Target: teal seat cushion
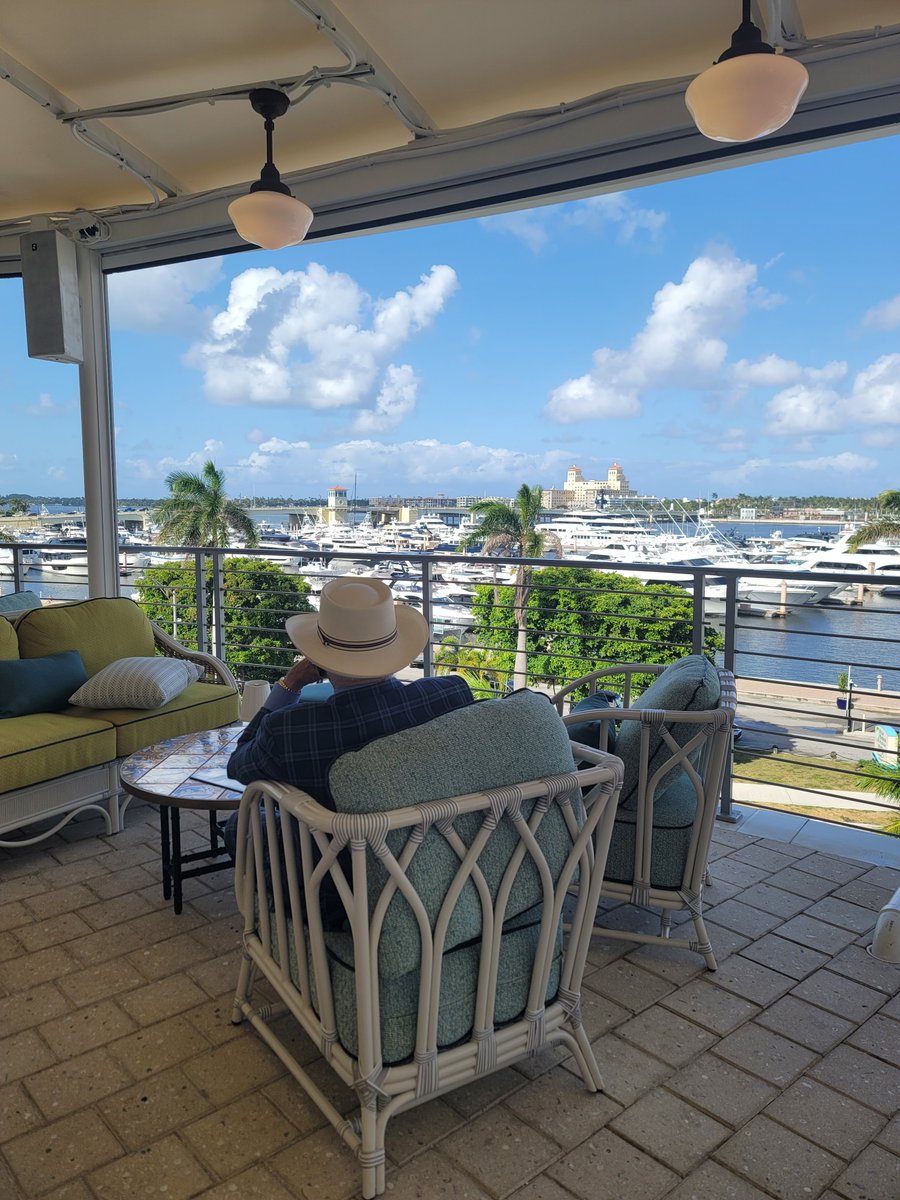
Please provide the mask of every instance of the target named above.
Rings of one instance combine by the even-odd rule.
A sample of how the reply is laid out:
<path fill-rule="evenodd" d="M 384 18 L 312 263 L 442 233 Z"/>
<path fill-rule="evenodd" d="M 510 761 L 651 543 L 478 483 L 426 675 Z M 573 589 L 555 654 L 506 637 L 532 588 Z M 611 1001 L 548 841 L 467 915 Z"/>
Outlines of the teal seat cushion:
<path fill-rule="evenodd" d="M 87 681 L 87 676 L 81 656 L 77 650 L 72 649 L 37 658 L 0 660 L 0 718 L 8 718 L 59 711 L 67 706 L 69 694 Z"/>
<path fill-rule="evenodd" d="M 35 593 L 26 590 L 0 596 L 0 612 L 19 612 L 42 607 L 41 599 Z"/>
<path fill-rule="evenodd" d="M 571 744 L 562 720 L 545 696 L 523 690 L 501 700 L 488 700 L 449 713 L 420 726 L 385 737 L 338 759 L 330 771 L 329 785 L 338 812 L 383 811 L 574 771 Z M 432 928 L 460 861 L 439 829 L 429 829 L 406 872 L 426 908 Z M 416 969 L 420 959 L 420 941 L 417 921 L 405 898 L 398 891 L 389 904 L 379 945 L 379 966 L 384 977 L 399 978 Z M 496 893 L 519 838 L 511 822 L 504 815 L 480 856 L 479 864 L 492 895 Z M 481 937 L 482 908 L 473 882 L 465 883 L 449 923 L 444 950 Z M 572 846 L 559 804 L 553 802 L 541 823 L 537 839 L 556 879 Z M 538 872 L 527 854 L 511 888 L 505 911 L 506 920 L 534 906 L 543 898 Z M 370 854 L 368 873 L 370 906 L 380 894 L 388 875 L 380 861 Z M 468 846 L 484 821 L 483 812 L 456 819 L 455 829 Z M 408 836 L 403 830 L 388 834 L 389 849 L 398 857 Z M 580 812 L 580 794 L 576 788 L 572 800 Z M 524 805 L 526 818 L 534 805 Z"/>
<path fill-rule="evenodd" d="M 684 771 L 679 771 L 673 780 L 657 797 L 654 804 L 651 858 L 651 887 L 678 889 L 682 885 L 697 801 L 695 789 Z M 631 884 L 634 878 L 635 848 L 637 810 L 633 808 L 620 808 L 617 813 L 603 881 Z"/>
<path fill-rule="evenodd" d="M 630 707 L 634 709 L 648 710 L 700 711 L 713 710 L 718 704 L 722 694 L 716 667 L 702 655 L 690 655 L 667 667 Z M 639 721 L 623 721 L 617 737 L 615 754 L 622 759 L 625 768 L 620 807 L 634 808 L 637 802 L 641 729 Z M 648 773 L 652 775 L 672 756 L 659 731 L 650 729 Z M 674 722 L 666 728 L 679 746 L 685 745 L 697 732 L 697 726 Z M 665 790 L 663 786 L 657 800 Z"/>
<path fill-rule="evenodd" d="M 520 1018 L 526 1007 L 542 912 L 540 905 L 505 923 L 499 954 L 497 991 L 493 1017 L 497 1026 Z M 458 946 L 443 957 L 437 1036 L 438 1049 L 444 1049 L 469 1036 L 473 1028 L 480 947 L 477 941 Z M 409 1059 L 414 1052 L 419 998 L 419 971 L 415 970 L 400 976 L 380 980 L 381 1035 L 383 1062 L 388 1066 Z M 352 938 L 349 933 L 325 932 L 325 937 L 338 1037 L 345 1050 L 356 1058 L 359 1049 L 356 1001 L 356 981 Z M 558 990 L 563 948 L 561 927 L 557 933 L 546 998 L 550 1002 Z M 296 985 L 298 978 L 293 935 L 288 927 L 289 974 Z M 308 956 L 313 1008 L 320 1011 L 312 956 Z M 273 924 L 270 949 L 276 961 L 281 961 Z"/>

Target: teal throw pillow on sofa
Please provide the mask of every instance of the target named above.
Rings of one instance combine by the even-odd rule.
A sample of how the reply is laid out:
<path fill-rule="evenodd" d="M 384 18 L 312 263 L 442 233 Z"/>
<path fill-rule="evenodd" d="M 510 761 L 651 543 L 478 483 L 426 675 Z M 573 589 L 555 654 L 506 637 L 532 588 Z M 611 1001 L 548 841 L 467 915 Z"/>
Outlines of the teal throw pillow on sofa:
<path fill-rule="evenodd" d="M 87 676 L 80 653 L 76 650 L 69 650 L 41 657 L 0 661 L 0 719 L 45 712 L 55 712 L 67 707 L 71 693 L 86 682 Z"/>

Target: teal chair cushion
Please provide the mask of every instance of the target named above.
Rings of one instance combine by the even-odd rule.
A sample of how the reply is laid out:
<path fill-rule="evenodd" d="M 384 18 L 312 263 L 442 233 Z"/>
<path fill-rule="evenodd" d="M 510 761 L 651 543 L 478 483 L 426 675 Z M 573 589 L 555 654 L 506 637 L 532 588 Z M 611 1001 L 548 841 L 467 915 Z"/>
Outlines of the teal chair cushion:
<path fill-rule="evenodd" d="M 0 596 L 0 612 L 19 612 L 42 607 L 41 599 L 34 593 L 28 590 L 15 592 Z"/>
<path fill-rule="evenodd" d="M 650 886 L 678 889 L 683 881 L 697 801 L 695 789 L 685 773 L 679 770 L 673 780 L 657 797 L 653 809 L 653 821 Z M 630 884 L 634 878 L 636 824 L 637 811 L 620 807 L 617 812 L 604 878 L 607 881 Z"/>
<path fill-rule="evenodd" d="M 426 724 L 385 737 L 338 759 L 330 771 L 329 786 L 338 812 L 367 812 L 388 810 L 574 771 L 572 752 L 565 726 L 546 697 L 523 690 L 501 700 L 488 700 L 448 713 Z M 432 928 L 460 861 L 442 834 L 433 828 L 428 831 L 406 872 L 426 908 Z M 384 978 L 400 978 L 417 969 L 421 958 L 418 924 L 406 900 L 398 891 L 388 907 L 379 948 L 379 967 Z M 507 817 L 502 819 L 478 861 L 491 893 L 495 895 L 519 838 Z M 475 886 L 467 880 L 450 920 L 444 950 L 481 937 L 482 910 Z M 558 875 L 572 845 L 560 808 L 554 802 L 542 820 L 537 837 L 554 877 Z M 539 903 L 543 894 L 535 866 L 527 854 L 509 895 L 505 912 L 507 920 Z M 388 874 L 380 862 L 370 854 L 368 872 L 370 907 L 381 892 Z M 468 845 L 484 821 L 482 812 L 456 819 L 456 830 Z M 390 848 L 398 857 L 407 837 L 405 830 L 387 835 Z M 576 790 L 571 801 L 580 812 L 580 793 Z"/>
<path fill-rule="evenodd" d="M 566 726 L 570 740 L 582 743 L 596 749 L 600 749 L 601 721 L 586 719 Z M 585 697 L 572 706 L 569 715 L 602 711 L 606 712 L 619 706 L 611 698 L 616 694 L 604 691 L 600 691 Z M 615 723 L 609 722 L 607 728 L 607 741 L 603 749 L 610 753 L 615 753 L 617 731 Z"/>
<path fill-rule="evenodd" d="M 665 668 L 647 690 L 631 704 L 631 708 L 645 710 L 703 711 L 715 709 L 721 697 L 720 681 L 715 666 L 702 655 L 690 655 Z M 635 809 L 638 789 L 641 724 L 637 721 L 623 721 L 617 737 L 615 754 L 622 759 L 625 768 L 620 807 Z M 672 756 L 659 731 L 651 729 L 648 762 L 649 773 L 653 774 Z M 668 732 L 681 747 L 697 734 L 697 727 L 687 723 L 674 723 L 668 727 Z M 658 804 L 670 782 L 666 780 L 655 797 Z"/>

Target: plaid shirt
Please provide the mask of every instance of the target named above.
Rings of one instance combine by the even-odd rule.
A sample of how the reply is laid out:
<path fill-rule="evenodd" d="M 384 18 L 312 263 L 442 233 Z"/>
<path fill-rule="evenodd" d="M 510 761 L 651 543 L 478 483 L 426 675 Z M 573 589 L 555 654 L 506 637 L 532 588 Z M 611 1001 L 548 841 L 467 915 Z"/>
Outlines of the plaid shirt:
<path fill-rule="evenodd" d="M 299 787 L 327 806 L 334 808 L 327 778 L 332 764 L 344 753 L 358 749 L 378 738 L 425 723 L 447 712 L 473 703 L 473 696 L 467 684 L 457 676 L 426 678 L 407 683 L 391 678 L 337 692 L 330 700 L 318 703 L 297 703 L 270 711 L 262 710 L 253 718 L 237 744 L 228 764 L 228 774 L 244 783 L 266 778 Z"/>

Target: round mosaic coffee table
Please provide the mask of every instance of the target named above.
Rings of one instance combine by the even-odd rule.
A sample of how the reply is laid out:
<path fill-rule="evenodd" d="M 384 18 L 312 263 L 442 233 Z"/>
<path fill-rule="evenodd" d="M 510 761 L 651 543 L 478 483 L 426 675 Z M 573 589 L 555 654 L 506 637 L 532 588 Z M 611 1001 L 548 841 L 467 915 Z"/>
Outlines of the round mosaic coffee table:
<path fill-rule="evenodd" d="M 120 765 L 120 778 L 123 789 L 130 795 L 160 806 L 160 820 L 163 896 L 172 900 L 176 914 L 182 912 L 182 880 L 227 868 L 232 862 L 212 861 L 228 857 L 217 820 L 217 812 L 237 810 L 242 792 L 195 778 L 197 773 L 223 770 L 246 724 L 240 722 L 218 728 L 168 739 L 134 753 Z M 209 811 L 209 848 L 186 854 L 181 853 L 180 809 Z M 185 863 L 204 863 L 185 869 Z"/>

